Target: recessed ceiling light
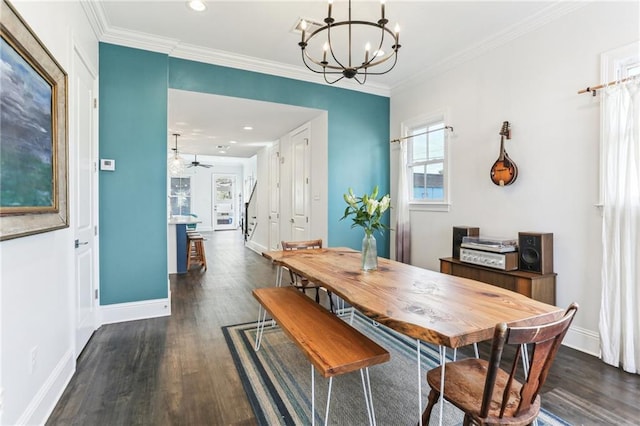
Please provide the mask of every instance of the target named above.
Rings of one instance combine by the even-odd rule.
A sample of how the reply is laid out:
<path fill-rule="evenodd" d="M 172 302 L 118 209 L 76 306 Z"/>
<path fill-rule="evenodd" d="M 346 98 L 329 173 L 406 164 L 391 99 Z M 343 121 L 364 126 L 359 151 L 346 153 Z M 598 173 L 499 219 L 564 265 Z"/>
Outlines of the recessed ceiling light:
<path fill-rule="evenodd" d="M 230 141 L 229 142 L 229 143 L 234 144 L 238 143 L 236 142 L 238 141 L 232 140 Z"/>
<path fill-rule="evenodd" d="M 251 126 L 247 126 L 249 125 L 245 126 L 244 125 L 243 130 L 253 130 L 253 127 Z"/>
<path fill-rule="evenodd" d="M 219 153 L 222 154 L 226 154 L 226 151 L 224 150 L 220 150 Z"/>
<path fill-rule="evenodd" d="M 207 7 L 203 0 L 191 0 L 187 2 L 188 7 L 193 10 L 199 12 L 205 11 Z"/>

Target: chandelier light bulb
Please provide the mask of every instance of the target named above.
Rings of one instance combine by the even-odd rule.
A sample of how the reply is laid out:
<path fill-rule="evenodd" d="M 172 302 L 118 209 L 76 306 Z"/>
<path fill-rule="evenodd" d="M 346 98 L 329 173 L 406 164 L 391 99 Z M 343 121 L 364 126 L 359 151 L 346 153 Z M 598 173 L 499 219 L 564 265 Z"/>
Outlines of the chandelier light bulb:
<path fill-rule="evenodd" d="M 305 20 L 302 20 L 300 23 L 300 27 L 302 31 L 302 38 L 301 43 L 304 43 L 305 41 L 305 33 L 307 26 L 307 24 Z"/>

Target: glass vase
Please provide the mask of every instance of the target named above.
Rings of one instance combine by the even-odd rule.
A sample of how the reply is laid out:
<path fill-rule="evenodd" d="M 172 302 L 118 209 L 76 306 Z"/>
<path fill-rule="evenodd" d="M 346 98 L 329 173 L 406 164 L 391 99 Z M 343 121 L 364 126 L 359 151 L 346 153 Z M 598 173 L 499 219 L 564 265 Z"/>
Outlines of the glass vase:
<path fill-rule="evenodd" d="M 376 239 L 372 234 L 366 233 L 362 241 L 362 270 L 366 271 L 373 270 L 377 269 L 377 252 Z"/>

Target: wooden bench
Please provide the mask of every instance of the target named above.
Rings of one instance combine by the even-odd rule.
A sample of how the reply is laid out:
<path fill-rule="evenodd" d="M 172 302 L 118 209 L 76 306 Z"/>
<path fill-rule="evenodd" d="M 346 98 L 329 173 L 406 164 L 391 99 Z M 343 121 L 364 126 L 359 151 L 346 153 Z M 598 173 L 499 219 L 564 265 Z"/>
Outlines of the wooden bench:
<path fill-rule="evenodd" d="M 255 349 L 259 350 L 267 311 L 288 336 L 298 347 L 312 364 L 312 424 L 315 424 L 314 369 L 318 370 L 322 376 L 329 379 L 329 384 L 325 417 L 325 425 L 328 419 L 332 380 L 334 376 L 360 370 L 362 380 L 366 406 L 370 424 L 375 424 L 375 417 L 371 395 L 368 367 L 386 362 L 391 358 L 389 352 L 348 324 L 291 286 L 254 289 L 252 293 L 266 311 L 259 314 L 259 323 Z"/>

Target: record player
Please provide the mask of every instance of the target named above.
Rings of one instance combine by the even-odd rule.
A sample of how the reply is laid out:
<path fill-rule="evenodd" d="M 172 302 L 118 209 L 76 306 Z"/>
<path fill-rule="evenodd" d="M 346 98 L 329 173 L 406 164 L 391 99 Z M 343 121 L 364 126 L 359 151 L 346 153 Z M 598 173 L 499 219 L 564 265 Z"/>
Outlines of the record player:
<path fill-rule="evenodd" d="M 518 269 L 517 239 L 509 239 L 479 236 L 465 236 L 460 247 L 460 261 L 507 271 Z"/>

